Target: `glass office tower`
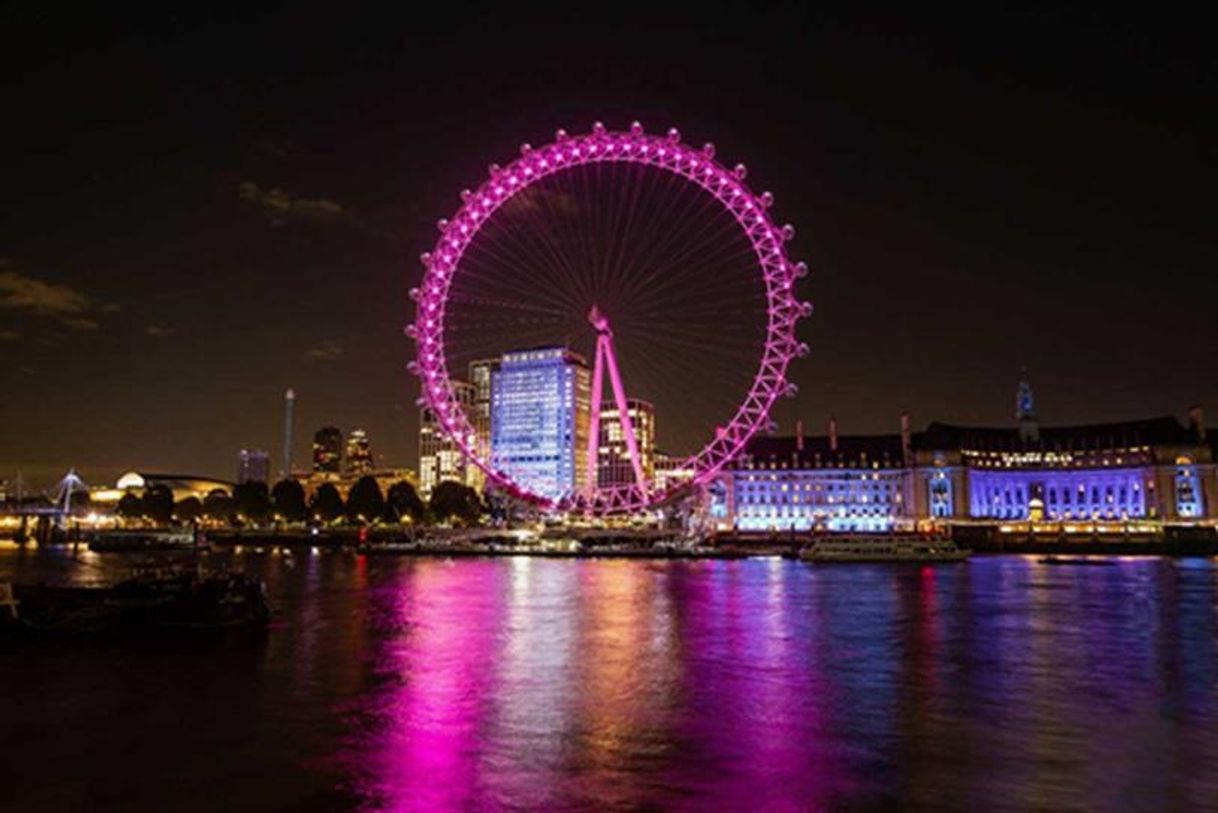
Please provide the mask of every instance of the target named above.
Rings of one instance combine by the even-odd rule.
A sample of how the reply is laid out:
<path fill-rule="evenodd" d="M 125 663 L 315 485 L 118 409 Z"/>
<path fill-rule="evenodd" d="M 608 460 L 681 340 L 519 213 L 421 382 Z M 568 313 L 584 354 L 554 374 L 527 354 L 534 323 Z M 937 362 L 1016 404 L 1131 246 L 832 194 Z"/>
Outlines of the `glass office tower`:
<path fill-rule="evenodd" d="M 493 466 L 536 494 L 555 499 L 584 487 L 590 408 L 590 377 L 586 359 L 568 349 L 559 347 L 506 352 L 491 374 L 491 460 Z"/>

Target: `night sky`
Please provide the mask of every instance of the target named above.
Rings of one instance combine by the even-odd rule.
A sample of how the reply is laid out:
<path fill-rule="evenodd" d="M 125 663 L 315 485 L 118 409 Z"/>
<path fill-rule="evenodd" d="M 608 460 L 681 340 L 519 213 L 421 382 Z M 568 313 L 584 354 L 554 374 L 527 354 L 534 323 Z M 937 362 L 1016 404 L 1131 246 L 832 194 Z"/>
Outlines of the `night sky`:
<path fill-rule="evenodd" d="M 803 292 L 817 307 L 804 332 L 814 352 L 793 370 L 802 392 L 776 414 L 786 429 L 798 414 L 817 430 L 832 412 L 845 432 L 895 431 L 901 409 L 920 426 L 931 420 L 1008 425 L 1020 367 L 1028 367 L 1044 423 L 1092 422 L 1182 412 L 1198 401 L 1218 415 L 1216 70 L 1209 27 L 1175 14 L 1165 20 L 1045 10 L 838 17 L 800 9 L 638 13 L 600 21 L 586 4 L 567 12 L 480 12 L 468 4 L 432 4 L 450 17 L 370 17 L 343 6 L 200 14 L 65 8 L 31 2 L 4 7 L 4 205 L 0 218 L 0 480 L 21 469 L 36 482 L 73 464 L 98 483 L 129 467 L 234 476 L 238 448 L 258 445 L 279 456 L 283 389 L 298 391 L 296 457 L 303 460 L 315 426 L 365 427 L 383 463 L 416 466 L 417 388 L 402 370 L 412 349 L 401 333 L 437 219 L 456 211 L 459 189 L 480 183 L 489 163 L 511 161 L 521 141 L 546 142 L 557 126 L 582 131 L 598 119 L 617 129 L 637 118 L 655 132 L 676 124 L 690 143 L 715 142 L 724 163 L 746 162 L 754 188 L 774 191 L 776 219 L 798 226 L 792 254 L 813 266 Z"/>

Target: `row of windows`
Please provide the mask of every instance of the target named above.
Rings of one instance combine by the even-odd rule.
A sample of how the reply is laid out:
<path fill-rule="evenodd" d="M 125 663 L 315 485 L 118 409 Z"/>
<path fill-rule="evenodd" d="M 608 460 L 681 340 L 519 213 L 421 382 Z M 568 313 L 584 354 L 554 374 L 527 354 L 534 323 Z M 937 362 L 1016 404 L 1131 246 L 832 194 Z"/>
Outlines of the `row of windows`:
<path fill-rule="evenodd" d="M 738 474 L 736 479 L 748 482 L 808 481 L 807 480 L 821 481 L 830 479 L 834 481 L 848 481 L 854 479 L 861 481 L 878 481 L 883 477 L 889 480 L 899 481 L 904 475 L 899 472 L 835 472 L 831 474 L 819 472 L 796 471 L 790 474 L 778 475 L 780 474 L 760 475 L 752 473 L 746 474 Z"/>
<path fill-rule="evenodd" d="M 793 491 L 814 492 L 826 491 L 831 493 L 852 492 L 864 491 L 869 493 L 874 492 L 890 492 L 898 489 L 900 484 L 886 481 L 878 483 L 849 483 L 831 482 L 827 484 L 806 482 L 758 483 L 744 483 L 736 485 L 739 492 L 746 493 L 764 493 Z"/>
<path fill-rule="evenodd" d="M 737 513 L 741 518 L 760 517 L 828 516 L 849 517 L 890 517 L 890 512 L 881 507 L 864 508 L 858 507 L 840 507 L 830 512 L 814 510 L 808 510 L 812 507 L 801 508 L 783 507 L 743 507 Z"/>
<path fill-rule="evenodd" d="M 807 461 L 801 461 L 798 465 L 790 464 L 784 461 L 778 462 L 771 461 L 758 463 L 746 461 L 742 468 L 750 470 L 785 470 L 792 469 L 796 470 L 819 469 L 856 469 L 860 468 L 883 469 L 892 469 L 895 461 L 885 458 L 869 463 L 865 455 L 856 460 L 839 460 L 822 463 L 819 455 L 813 459 L 811 467 Z M 895 465 L 900 465 L 898 460 Z"/>
<path fill-rule="evenodd" d="M 824 530 L 832 532 L 886 532 L 892 529 L 892 520 L 888 517 L 815 517 L 805 515 L 789 517 L 738 517 L 734 523 L 737 530 L 759 532 Z"/>
<path fill-rule="evenodd" d="M 853 495 L 842 497 L 819 495 L 801 498 L 799 494 L 764 494 L 743 495 L 737 500 L 741 506 L 754 505 L 780 505 L 797 504 L 814 505 L 837 504 L 866 504 L 889 505 L 901 502 L 900 495 L 895 495 L 895 499 L 885 496 L 865 495 Z"/>

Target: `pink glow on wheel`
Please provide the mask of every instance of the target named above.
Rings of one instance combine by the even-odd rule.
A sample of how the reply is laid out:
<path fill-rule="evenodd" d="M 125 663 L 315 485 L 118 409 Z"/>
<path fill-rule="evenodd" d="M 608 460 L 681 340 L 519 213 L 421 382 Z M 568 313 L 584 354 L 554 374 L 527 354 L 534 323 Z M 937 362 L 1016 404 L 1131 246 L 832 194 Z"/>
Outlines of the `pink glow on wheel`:
<path fill-rule="evenodd" d="M 627 132 L 611 132 L 598 123 L 590 134 L 574 135 L 558 129 L 554 144 L 521 149 L 521 156 L 504 168 L 493 164 L 489 179 L 473 192 L 462 191 L 463 206 L 446 221 L 433 252 L 420 257 L 427 270 L 417 296 L 417 318 L 412 330 L 418 350 L 415 370 L 428 385 L 422 388 L 424 402 L 435 411 L 453 442 L 496 484 L 510 493 L 549 507 L 605 513 L 636 511 L 654 506 L 673 495 L 635 484 L 598 490 L 592 499 L 576 493 L 557 501 L 527 491 L 481 457 L 474 441 L 474 426 L 453 394 L 444 353 L 444 317 L 450 285 L 466 250 L 485 221 L 510 198 L 544 178 L 573 166 L 612 161 L 646 165 L 680 176 L 712 195 L 731 213 L 752 246 L 766 291 L 767 321 L 764 349 L 751 387 L 731 420 L 699 451 L 686 460 L 696 485 L 707 485 L 741 451 L 747 441 L 768 423 L 770 410 L 778 397 L 789 394 L 786 372 L 791 359 L 808 351 L 795 338 L 796 321 L 811 314 L 811 304 L 794 299 L 794 282 L 807 273 L 804 263 L 791 264 L 784 244 L 794 236 L 793 226 L 776 226 L 767 214 L 774 200 L 768 193 L 754 194 L 743 181 L 747 172 L 743 163 L 730 170 L 715 159 L 713 145 L 697 148 L 683 144 L 675 128 L 660 136 L 647 135 L 636 121 Z"/>

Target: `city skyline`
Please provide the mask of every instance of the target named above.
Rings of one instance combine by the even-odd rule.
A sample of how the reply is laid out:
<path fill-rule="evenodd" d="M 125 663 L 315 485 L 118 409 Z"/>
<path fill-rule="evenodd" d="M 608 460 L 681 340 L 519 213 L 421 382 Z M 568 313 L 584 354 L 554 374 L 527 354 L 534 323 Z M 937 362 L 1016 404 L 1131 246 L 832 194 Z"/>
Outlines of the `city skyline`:
<path fill-rule="evenodd" d="M 1218 409 L 1218 384 L 1207 374 L 1214 348 L 1213 162 L 1203 147 L 1213 114 L 1192 112 L 1212 88 L 1213 67 L 1184 31 L 1151 44 L 1123 29 L 1121 22 L 1058 14 L 1008 14 L 1002 25 L 974 20 L 828 19 L 809 12 L 776 29 L 766 12 L 746 19 L 720 42 L 750 59 L 708 65 L 709 41 L 681 36 L 686 20 L 618 21 L 584 37 L 580 55 L 527 24 L 487 14 L 456 25 L 458 39 L 506 26 L 537 58 L 520 65 L 493 48 L 481 64 L 457 65 L 424 94 L 406 88 L 431 57 L 428 19 L 406 34 L 367 38 L 366 29 L 304 14 L 297 25 L 304 42 L 328 42 L 325 85 L 304 71 L 310 49 L 279 44 L 269 73 L 263 46 L 280 20 L 271 13 L 251 13 L 226 78 L 201 78 L 196 69 L 212 46 L 213 21 L 149 18 L 146 30 L 127 21 L 58 12 L 37 20 L 15 14 L 18 71 L 7 82 L 24 129 L 14 134 L 22 160 L 6 172 L 22 205 L 6 210 L 0 274 L 6 398 L 0 477 L 52 482 L 72 465 L 89 478 L 132 468 L 231 476 L 235 450 L 264 447 L 279 461 L 284 389 L 297 389 L 295 460 L 307 459 L 306 426 L 366 427 L 386 461 L 414 461 L 418 431 L 414 384 L 401 372 L 412 351 L 400 332 L 411 311 L 406 293 L 421 275 L 415 257 L 434 240 L 433 222 L 452 208 L 457 190 L 481 179 L 487 162 L 511 158 L 520 139 L 543 140 L 558 126 L 584 131 L 598 118 L 620 128 L 636 117 L 657 131 L 676 124 L 693 141 L 714 140 L 728 160 L 744 159 L 800 231 L 794 246 L 814 269 L 805 289 L 818 310 L 804 331 L 813 354 L 792 370 L 802 395 L 774 412 L 780 426 L 823 424 L 830 413 L 850 432 L 886 431 L 896 410 L 972 424 L 1003 424 L 1009 415 L 1008 381 L 1026 365 L 1044 399 L 1044 423 L 1067 423 L 1182 412 L 1194 402 Z M 637 63 L 611 76 L 595 67 L 623 36 L 636 43 Z M 458 88 L 471 96 L 411 116 L 421 99 Z M 479 86 L 465 81 L 493 61 L 502 79 Z M 162 105 L 161 74 L 182 94 Z M 61 61 L 59 43 L 76 45 L 74 62 Z M 606 80 L 590 95 L 587 74 Z M 87 397 L 67 399 L 83 382 Z"/>
<path fill-rule="evenodd" d="M 0 734 L 15 756 L 5 790 L 13 810 L 1208 810 L 1218 798 L 1218 238 L 1218 55 L 1199 11 L 1068 4 L 876 5 L 380 4 L 94 5 L 5 3 L 4 207 L 0 211 L 0 626 L 8 704 Z"/>

